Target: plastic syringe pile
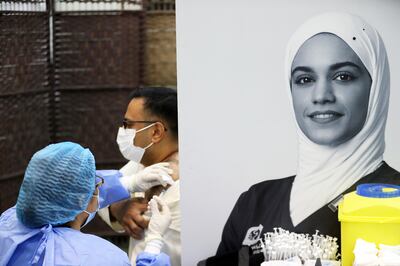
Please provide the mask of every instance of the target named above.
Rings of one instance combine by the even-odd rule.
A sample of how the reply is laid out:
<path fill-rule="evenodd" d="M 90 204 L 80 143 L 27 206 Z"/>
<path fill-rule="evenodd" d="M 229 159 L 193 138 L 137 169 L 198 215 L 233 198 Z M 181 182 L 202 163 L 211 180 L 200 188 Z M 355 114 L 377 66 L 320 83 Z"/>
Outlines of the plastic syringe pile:
<path fill-rule="evenodd" d="M 281 228 L 274 228 L 274 232 L 265 233 L 263 239 L 261 239 L 261 245 L 265 260 L 267 261 L 274 260 L 286 260 L 298 256 L 303 261 L 320 258 L 326 260 L 336 260 L 338 257 L 337 253 L 338 249 L 337 238 L 321 235 L 318 230 L 313 235 L 305 234 L 299 234 L 287 231 Z"/>

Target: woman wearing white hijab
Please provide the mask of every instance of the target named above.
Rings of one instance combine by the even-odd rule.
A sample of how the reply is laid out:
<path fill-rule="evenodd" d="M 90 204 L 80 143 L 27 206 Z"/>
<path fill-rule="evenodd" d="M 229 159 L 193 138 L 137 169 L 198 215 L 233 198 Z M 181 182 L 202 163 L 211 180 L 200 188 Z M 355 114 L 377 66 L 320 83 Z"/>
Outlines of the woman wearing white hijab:
<path fill-rule="evenodd" d="M 400 173 L 388 166 L 383 160 L 385 144 L 384 138 L 389 99 L 389 69 L 387 56 L 383 42 L 377 31 L 359 17 L 343 13 L 325 13 L 309 20 L 298 29 L 289 42 L 286 59 L 286 72 L 287 88 L 297 124 L 299 151 L 297 172 L 296 176 L 262 182 L 253 186 L 239 198 L 224 228 L 222 239 L 217 252 L 217 256 L 238 250 L 243 246 L 250 246 L 255 252 L 259 247 L 258 240 L 263 233 L 270 232 L 276 227 L 281 227 L 290 231 L 314 234 L 317 229 L 323 234 L 340 238 L 340 227 L 336 212 L 328 208 L 329 203 L 342 194 L 355 190 L 357 183 L 385 183 L 400 184 Z"/>

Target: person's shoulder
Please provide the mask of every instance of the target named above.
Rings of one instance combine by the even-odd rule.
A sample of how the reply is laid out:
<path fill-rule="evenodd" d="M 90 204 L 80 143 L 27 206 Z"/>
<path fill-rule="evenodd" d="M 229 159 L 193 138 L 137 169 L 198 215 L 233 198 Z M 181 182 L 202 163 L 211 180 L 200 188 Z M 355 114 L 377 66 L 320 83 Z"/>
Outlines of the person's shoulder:
<path fill-rule="evenodd" d="M 119 248 L 110 242 L 102 238 L 95 235 L 83 233 L 81 233 L 82 235 L 81 241 L 89 243 L 97 243 L 102 249 L 113 252 L 122 253 L 124 254 L 124 252 Z"/>
<path fill-rule="evenodd" d="M 16 206 L 13 206 L 2 213 L 0 217 L 0 221 L 5 222 L 11 220 L 15 221 L 17 220 L 16 211 Z"/>
<path fill-rule="evenodd" d="M 132 161 L 130 161 L 121 168 L 118 171 L 122 173 L 122 175 L 127 176 L 133 175 L 137 173 L 138 171 L 143 169 L 145 167 L 139 163 Z"/>
<path fill-rule="evenodd" d="M 385 170 L 384 171 L 392 173 L 399 175 L 400 175 L 400 172 L 392 167 L 385 161 L 383 161 L 382 164 L 381 168 Z"/>
<path fill-rule="evenodd" d="M 291 187 L 292 184 L 295 176 L 291 176 L 279 179 L 266 180 L 255 184 L 251 186 L 247 192 L 253 192 L 251 193 L 258 192 L 262 192 L 266 190 L 273 190 L 277 188 L 287 187 Z"/>
<path fill-rule="evenodd" d="M 26 233 L 29 232 L 17 219 L 16 210 L 15 206 L 11 208 L 10 208 L 1 214 L 0 219 L 0 247 L 6 243 L 8 242 L 8 245 L 10 245 L 10 240 L 10 236 L 15 235 L 20 235 L 24 234 L 22 232 Z"/>
<path fill-rule="evenodd" d="M 83 236 L 82 241 L 85 246 L 91 251 L 94 257 L 101 258 L 102 264 L 100 265 L 130 265 L 130 262 L 128 258 L 126 253 L 118 247 L 110 242 L 104 239 L 94 235 L 90 234 L 86 234 L 82 233 Z"/>
<path fill-rule="evenodd" d="M 379 170 L 380 174 L 381 175 L 382 175 L 386 178 L 392 179 L 397 181 L 400 182 L 400 172 L 397 170 L 388 165 L 386 162 L 383 162 L 383 163 Z"/>
<path fill-rule="evenodd" d="M 15 233 L 16 234 L 23 234 L 31 232 L 34 230 L 38 230 L 36 229 L 32 229 L 27 227 L 21 223 L 17 217 L 16 210 L 16 206 L 13 206 L 0 215 L 0 234 L 4 233 L 9 234 Z"/>
<path fill-rule="evenodd" d="M 169 163 L 169 167 L 173 170 L 172 176 L 171 177 L 176 181 L 177 179 L 178 181 L 180 177 L 179 170 L 179 152 L 177 151 L 172 154 L 164 161 Z"/>
<path fill-rule="evenodd" d="M 384 160 L 377 170 L 360 179 L 357 183 L 357 184 L 366 183 L 383 183 L 396 185 L 400 185 L 400 172 L 397 170 L 388 165 Z"/>
<path fill-rule="evenodd" d="M 295 175 L 279 179 L 266 180 L 253 185 L 246 191 L 241 194 L 239 201 L 260 201 L 264 200 L 269 197 L 284 196 L 290 189 L 294 180 Z"/>
<path fill-rule="evenodd" d="M 90 234 L 83 233 L 79 231 L 73 229 L 67 228 L 61 228 L 62 234 L 64 239 L 68 241 L 74 248 L 78 252 L 86 255 L 90 255 L 90 257 L 95 258 L 100 256 L 104 258 L 102 265 L 106 265 L 107 258 L 113 258 L 115 265 L 125 265 L 129 264 L 129 260 L 126 253 L 122 250 L 110 242 L 104 239 L 94 235 Z"/>

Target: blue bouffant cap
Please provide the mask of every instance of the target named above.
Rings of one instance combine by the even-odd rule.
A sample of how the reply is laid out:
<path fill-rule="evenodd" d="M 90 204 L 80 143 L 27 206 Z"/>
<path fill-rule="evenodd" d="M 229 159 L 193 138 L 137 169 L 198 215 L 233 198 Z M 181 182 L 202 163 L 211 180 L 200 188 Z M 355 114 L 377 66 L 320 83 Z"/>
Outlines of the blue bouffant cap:
<path fill-rule="evenodd" d="M 27 227 L 40 227 L 47 224 L 56 225 L 60 225 L 73 220 L 80 213 L 85 210 L 94 192 L 95 182 L 95 160 L 92 153 L 78 144 L 70 142 L 61 142 L 63 143 L 52 144 L 35 153 L 31 159 L 26 170 L 23 182 L 21 186 L 17 202 L 16 209 L 18 219 Z"/>

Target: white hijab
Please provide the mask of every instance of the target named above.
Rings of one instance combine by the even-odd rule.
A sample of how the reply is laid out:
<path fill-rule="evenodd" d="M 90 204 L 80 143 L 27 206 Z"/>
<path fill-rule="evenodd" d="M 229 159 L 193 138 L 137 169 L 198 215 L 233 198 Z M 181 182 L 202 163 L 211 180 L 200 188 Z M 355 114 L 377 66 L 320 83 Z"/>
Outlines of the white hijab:
<path fill-rule="evenodd" d="M 287 88 L 293 107 L 290 84 L 292 63 L 297 52 L 304 42 L 318 33 L 331 33 L 339 37 L 351 47 L 361 60 L 372 78 L 367 116 L 364 126 L 358 134 L 346 142 L 335 147 L 319 145 L 313 142 L 305 136 L 297 123 L 298 143 L 299 155 L 298 159 L 297 174 L 292 187 L 290 203 L 290 211 L 293 224 L 297 225 L 313 213 L 331 201 L 361 178 L 377 169 L 382 164 L 385 145 L 384 136 L 388 110 L 390 81 L 388 61 L 384 44 L 377 31 L 360 18 L 351 14 L 331 12 L 323 14 L 312 18 L 302 25 L 294 34 L 288 44 L 285 69 Z"/>

